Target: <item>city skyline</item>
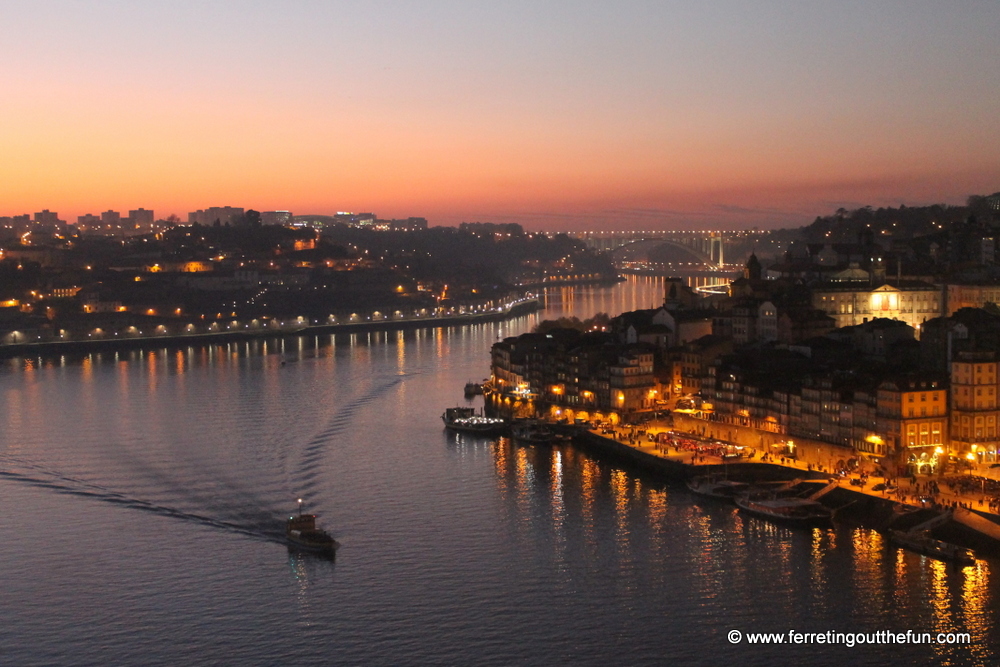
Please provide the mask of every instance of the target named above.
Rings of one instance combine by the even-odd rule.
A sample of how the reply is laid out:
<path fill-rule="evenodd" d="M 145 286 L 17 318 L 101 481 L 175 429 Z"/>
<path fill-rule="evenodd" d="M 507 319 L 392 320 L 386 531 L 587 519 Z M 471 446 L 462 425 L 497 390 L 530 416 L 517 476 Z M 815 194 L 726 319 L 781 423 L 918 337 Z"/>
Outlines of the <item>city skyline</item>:
<path fill-rule="evenodd" d="M 64 219 L 139 206 L 186 220 L 187 213 L 213 204 L 317 214 L 374 210 L 388 218 L 425 216 L 433 226 L 468 221 L 517 222 L 532 230 L 799 226 L 841 207 L 960 204 L 971 194 L 988 194 L 1000 188 L 998 111 L 1000 45 L 994 40 L 1000 18 L 990 2 L 968 2 L 955 6 L 893 1 L 822 8 L 778 1 L 742 4 L 717 1 L 696 8 L 680 3 L 493 5 L 437 2 L 417 8 L 391 3 L 320 3 L 215 5 L 40 2 L 0 10 L 8 35 L 4 50 L 7 99 L 0 122 L 0 200 L 4 215 L 54 210 Z"/>

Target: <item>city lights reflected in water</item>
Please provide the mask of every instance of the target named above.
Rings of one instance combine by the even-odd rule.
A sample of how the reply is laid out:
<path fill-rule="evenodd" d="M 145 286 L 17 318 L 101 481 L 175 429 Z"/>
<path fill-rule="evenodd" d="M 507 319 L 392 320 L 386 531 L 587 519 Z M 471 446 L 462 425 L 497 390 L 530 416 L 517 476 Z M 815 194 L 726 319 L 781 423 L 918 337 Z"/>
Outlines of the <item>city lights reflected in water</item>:
<path fill-rule="evenodd" d="M 981 560 L 974 566 L 961 568 L 892 547 L 881 533 L 869 528 L 848 525 L 835 528 L 793 529 L 738 514 L 731 506 L 690 496 L 685 490 L 646 482 L 642 476 L 576 453 L 569 458 L 558 448 L 515 452 L 519 464 L 513 472 L 522 499 L 531 495 L 524 486 L 536 485 L 535 493 L 546 491 L 550 495 L 553 548 L 558 561 L 576 552 L 586 553 L 589 545 L 614 544 L 624 595 L 634 583 L 630 580 L 638 543 L 645 542 L 647 556 L 662 558 L 665 566 L 685 567 L 699 606 L 712 610 L 722 600 L 734 601 L 749 593 L 746 583 L 758 579 L 772 583 L 767 595 L 783 610 L 795 610 L 803 590 L 808 591 L 807 606 L 811 613 L 836 615 L 830 627 L 845 631 L 842 607 L 846 603 L 866 625 L 880 619 L 887 629 L 904 620 L 926 619 L 920 632 L 970 632 L 978 640 L 977 649 L 935 646 L 932 652 L 940 658 L 961 662 L 972 655 L 979 661 L 995 655 L 989 648 L 996 626 L 996 582 L 990 582 L 990 562 Z M 548 485 L 543 487 L 539 468 L 533 477 L 530 466 L 548 466 Z M 606 504 L 611 516 L 594 516 L 594 508 Z M 580 544 L 572 544 L 573 525 L 581 526 Z M 641 513 L 646 530 L 637 533 L 636 513 Z"/>
<path fill-rule="evenodd" d="M 444 432 L 439 416 L 446 406 L 464 405 L 463 385 L 485 375 L 492 341 L 529 329 L 543 317 L 590 315 L 652 305 L 663 282 L 643 277 L 612 287 L 558 288 L 546 296 L 553 310 L 502 323 L 414 331 L 331 334 L 198 347 L 6 360 L 0 367 L 0 405 L 5 432 L 0 444 L 0 493 L 9 511 L 0 512 L 0 557 L 7 582 L 0 600 L 0 643 L 10 664 L 59 664 L 66 655 L 83 664 L 329 664 L 332 655 L 343 664 L 688 664 L 697 666 L 747 662 L 747 647 L 729 644 L 726 631 L 802 631 L 955 630 L 974 634 L 974 646 L 867 648 L 862 661 L 877 665 L 997 664 L 998 583 L 989 560 L 961 570 L 887 545 L 877 531 L 853 526 L 798 531 L 744 516 L 731 505 L 693 497 L 684 487 L 564 445 L 524 447 L 506 438 L 481 438 Z M 287 553 L 281 521 L 302 496 L 342 545 L 335 563 Z M 755 664 L 847 665 L 862 652 L 788 646 L 753 650 Z M 40 512 L 59 548 L 38 542 Z"/>

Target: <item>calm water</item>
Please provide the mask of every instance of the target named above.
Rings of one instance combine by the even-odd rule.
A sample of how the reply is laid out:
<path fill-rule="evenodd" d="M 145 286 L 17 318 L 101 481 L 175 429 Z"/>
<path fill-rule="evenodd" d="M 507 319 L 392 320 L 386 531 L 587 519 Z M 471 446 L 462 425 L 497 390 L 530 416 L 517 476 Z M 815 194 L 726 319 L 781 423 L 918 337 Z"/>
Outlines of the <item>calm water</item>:
<path fill-rule="evenodd" d="M 4 424 L 0 446 L 0 663 L 14 665 L 486 665 L 777 664 L 999 664 L 1000 564 L 988 561 L 964 570 L 888 548 L 879 534 L 859 527 L 799 532 L 744 518 L 730 507 L 693 499 L 685 489 L 599 461 L 568 447 L 527 449 L 500 441 L 457 437 L 443 432 L 439 416 L 445 406 L 464 403 L 462 385 L 487 374 L 490 343 L 530 328 L 539 318 L 649 307 L 660 299 L 656 280 L 639 279 L 610 288 L 567 288 L 550 294 L 547 312 L 504 323 L 402 333 L 327 336 L 212 347 L 0 362 L 0 405 Z M 970 632 L 973 644 L 964 646 L 751 646 L 727 641 L 731 629 L 747 632 L 836 631 Z M 342 544 L 335 563 L 290 553 L 282 543 L 282 520 L 301 496 Z"/>

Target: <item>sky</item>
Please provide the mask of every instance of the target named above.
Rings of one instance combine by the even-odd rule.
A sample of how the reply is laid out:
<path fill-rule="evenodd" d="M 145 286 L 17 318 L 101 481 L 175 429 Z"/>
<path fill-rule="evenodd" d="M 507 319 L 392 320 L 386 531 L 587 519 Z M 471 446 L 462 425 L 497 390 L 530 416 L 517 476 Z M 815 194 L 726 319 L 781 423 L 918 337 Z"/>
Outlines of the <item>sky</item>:
<path fill-rule="evenodd" d="M 423 216 L 434 226 L 471 221 L 517 222 L 532 230 L 794 227 L 843 207 L 963 203 L 968 195 L 1000 191 L 1000 3 L 996 0 L 811 0 L 489 1 L 163 1 L 93 2 L 0 0 L 0 216 L 55 209 L 64 220 L 109 209 L 153 208 L 159 218 L 216 205 L 327 214 L 338 211 L 373 211 L 383 218 Z"/>

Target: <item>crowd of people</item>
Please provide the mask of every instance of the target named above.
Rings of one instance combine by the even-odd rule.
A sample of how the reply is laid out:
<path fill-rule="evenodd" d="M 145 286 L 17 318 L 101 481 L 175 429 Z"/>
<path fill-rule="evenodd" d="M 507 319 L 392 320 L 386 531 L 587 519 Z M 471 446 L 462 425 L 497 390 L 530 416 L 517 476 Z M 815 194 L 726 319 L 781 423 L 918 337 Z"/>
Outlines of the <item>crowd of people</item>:
<path fill-rule="evenodd" d="M 952 493 L 970 496 L 983 496 L 978 504 L 987 508 L 993 512 L 1000 512 L 1000 480 L 971 475 L 946 479 L 944 483 Z"/>

